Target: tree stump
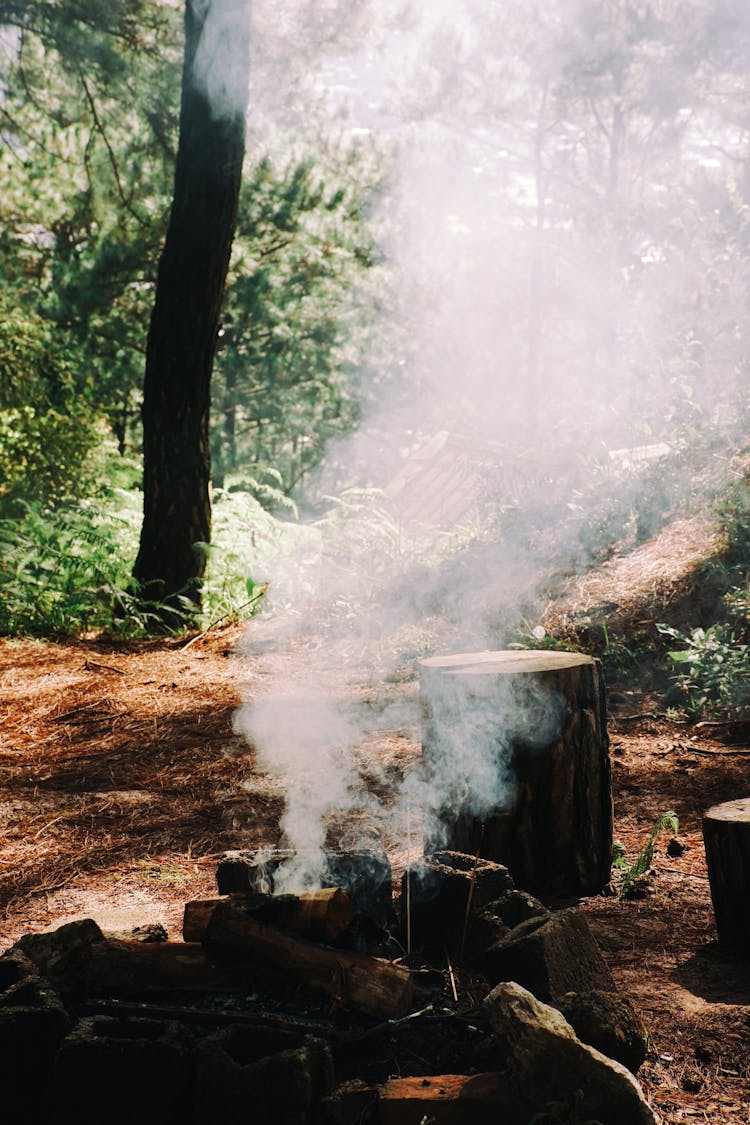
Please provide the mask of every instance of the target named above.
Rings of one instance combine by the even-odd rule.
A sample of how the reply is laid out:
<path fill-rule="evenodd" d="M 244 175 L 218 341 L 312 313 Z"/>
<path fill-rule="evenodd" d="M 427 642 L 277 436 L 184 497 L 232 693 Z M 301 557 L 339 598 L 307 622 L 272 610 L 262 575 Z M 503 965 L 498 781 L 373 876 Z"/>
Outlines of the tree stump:
<path fill-rule="evenodd" d="M 702 824 L 709 880 L 718 935 L 720 943 L 750 955 L 750 797 L 731 801 L 712 807 L 704 813 Z"/>
<path fill-rule="evenodd" d="M 506 864 L 518 885 L 537 894 L 565 897 L 598 892 L 610 881 L 612 849 L 612 794 L 604 686 L 599 662 L 588 656 L 571 652 L 522 650 L 459 654 L 421 661 L 423 759 L 426 779 L 431 787 L 436 817 L 425 825 L 426 850 L 444 846 Z"/>

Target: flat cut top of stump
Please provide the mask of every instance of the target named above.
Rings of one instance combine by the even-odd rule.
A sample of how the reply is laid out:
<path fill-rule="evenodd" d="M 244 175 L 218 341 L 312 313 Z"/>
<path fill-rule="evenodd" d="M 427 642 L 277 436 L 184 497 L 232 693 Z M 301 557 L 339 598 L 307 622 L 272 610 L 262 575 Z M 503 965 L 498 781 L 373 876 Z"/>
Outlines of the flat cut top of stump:
<path fill-rule="evenodd" d="M 419 665 L 424 668 L 441 670 L 447 675 L 498 675 L 524 673 L 540 673 L 593 664 L 593 658 L 581 653 L 551 650 L 500 650 L 480 652 L 453 654 L 421 660 Z"/>
<path fill-rule="evenodd" d="M 743 798 L 730 801 L 709 808 L 703 815 L 704 819 L 709 819 L 715 821 L 736 821 L 741 822 L 750 821 L 750 798 Z"/>

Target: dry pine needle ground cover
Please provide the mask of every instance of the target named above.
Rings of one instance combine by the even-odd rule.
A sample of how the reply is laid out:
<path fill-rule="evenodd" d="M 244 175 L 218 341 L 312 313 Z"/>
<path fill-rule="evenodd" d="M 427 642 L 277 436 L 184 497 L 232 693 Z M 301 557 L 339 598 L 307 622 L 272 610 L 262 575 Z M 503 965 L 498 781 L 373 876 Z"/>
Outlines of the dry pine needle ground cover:
<path fill-rule="evenodd" d="M 177 938 L 184 901 L 213 891 L 216 857 L 224 848 L 277 842 L 281 794 L 254 769 L 253 753 L 232 726 L 242 687 L 263 676 L 256 658 L 236 656 L 238 630 L 211 633 L 188 647 L 181 641 L 138 643 L 0 641 L 0 950 L 25 932 L 54 926 L 73 917 L 93 916 L 108 930 L 162 920 Z M 700 831 L 700 815 L 710 804 L 747 794 L 750 744 L 717 741 L 715 728 L 693 728 L 647 717 L 653 706 L 636 692 L 613 694 L 610 725 L 614 771 L 616 834 L 631 854 L 639 851 L 659 813 L 675 808 L 687 848 L 681 856 L 669 857 L 662 839 L 644 896 L 629 902 L 601 895 L 582 904 L 618 983 L 643 1013 L 652 1033 L 651 1050 L 639 1077 L 665 1122 L 704 1121 L 720 1125 L 750 1122 L 750 963 L 725 955 L 717 948 Z M 386 733 L 363 751 L 374 756 L 373 775 L 382 776 L 383 759 L 397 772 L 419 753 L 416 704 L 412 729 Z M 387 841 L 398 865 L 397 841 Z M 417 699 L 413 684 L 406 698 Z"/>

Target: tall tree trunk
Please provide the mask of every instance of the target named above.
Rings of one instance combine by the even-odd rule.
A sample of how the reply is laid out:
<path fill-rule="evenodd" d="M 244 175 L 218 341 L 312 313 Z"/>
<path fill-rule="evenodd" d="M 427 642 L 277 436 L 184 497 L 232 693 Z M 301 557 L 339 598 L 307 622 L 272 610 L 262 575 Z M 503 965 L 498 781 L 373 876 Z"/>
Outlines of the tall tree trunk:
<path fill-rule="evenodd" d="M 201 580 L 205 570 L 205 551 L 199 546 L 210 541 L 211 517 L 208 427 L 211 373 L 216 345 L 220 311 L 235 228 L 245 142 L 246 104 L 213 106 L 202 69 L 208 52 L 201 49 L 201 38 L 212 19 L 233 15 L 232 33 L 220 37 L 220 57 L 215 65 L 232 68 L 232 89 L 247 90 L 249 21 L 244 0 L 186 0 L 185 45 L 179 138 L 171 216 L 158 271 L 155 301 L 148 335 L 143 410 L 144 452 L 144 517 L 134 575 L 149 598 L 165 602 L 183 591 L 199 606 Z"/>

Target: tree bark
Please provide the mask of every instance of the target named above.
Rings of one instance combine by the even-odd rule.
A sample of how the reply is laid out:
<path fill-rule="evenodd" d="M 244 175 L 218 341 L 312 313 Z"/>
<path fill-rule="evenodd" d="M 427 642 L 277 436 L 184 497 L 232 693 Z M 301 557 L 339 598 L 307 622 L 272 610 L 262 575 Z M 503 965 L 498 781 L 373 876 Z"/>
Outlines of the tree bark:
<path fill-rule="evenodd" d="M 730 801 L 711 808 L 704 813 L 702 825 L 710 887 L 719 941 L 724 945 L 746 956 L 750 955 L 750 798 Z"/>
<path fill-rule="evenodd" d="M 610 880 L 612 847 L 612 793 L 603 680 L 598 662 L 580 653 L 509 651 L 460 655 L 424 660 L 420 668 L 423 705 L 423 748 L 427 778 L 449 775 L 456 762 L 472 761 L 472 740 L 482 741 L 480 760 L 497 771 L 500 782 L 492 791 L 503 796 L 493 807 L 476 809 L 482 792 L 445 805 L 441 813 L 444 846 L 506 864 L 519 887 L 541 895 L 566 896 L 596 893 Z M 457 792 L 472 786 L 472 777 L 459 775 Z"/>
<path fill-rule="evenodd" d="M 218 904 L 211 916 L 203 943 L 209 954 L 221 957 L 228 954 L 252 960 L 257 959 L 286 971 L 316 990 L 324 992 L 345 1006 L 377 1017 L 392 1018 L 403 1015 L 413 1007 L 415 994 L 413 979 L 408 969 L 383 959 L 345 950 L 316 945 L 258 921 L 229 900 Z"/>
<path fill-rule="evenodd" d="M 245 145 L 245 105 L 214 107 L 197 63 L 201 37 L 217 0 L 186 0 L 185 45 L 179 139 L 171 214 L 158 272 L 155 301 L 148 336 L 143 408 L 144 472 L 144 514 L 139 550 L 133 573 L 149 600 L 164 602 L 183 592 L 198 605 L 207 552 L 200 545 L 209 543 L 211 534 L 210 465 L 208 434 L 211 377 L 221 306 L 235 227 Z M 245 21 L 233 28 L 231 60 L 223 59 L 221 64 L 239 68 L 238 88 L 247 88 L 248 34 Z"/>
<path fill-rule="evenodd" d="M 190 901 L 185 904 L 183 920 L 183 938 L 185 942 L 201 942 L 205 937 L 215 909 L 224 902 L 235 903 L 241 911 L 244 905 L 261 921 L 312 939 L 329 942 L 337 939 L 352 921 L 353 909 L 347 894 L 339 887 L 302 892 L 298 895 L 286 895 L 276 896 L 257 894 L 226 896 Z"/>

